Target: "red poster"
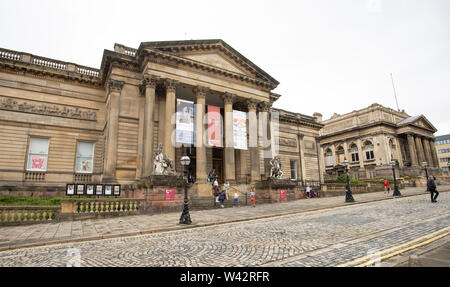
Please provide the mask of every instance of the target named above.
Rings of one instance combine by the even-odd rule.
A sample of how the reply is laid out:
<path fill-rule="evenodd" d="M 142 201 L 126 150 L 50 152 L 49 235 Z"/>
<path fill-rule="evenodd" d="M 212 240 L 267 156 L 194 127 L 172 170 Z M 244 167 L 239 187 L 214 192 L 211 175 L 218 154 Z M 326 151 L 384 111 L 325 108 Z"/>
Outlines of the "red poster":
<path fill-rule="evenodd" d="M 207 129 L 208 137 L 208 146 L 222 147 L 222 141 L 221 120 L 220 107 L 219 107 L 208 105 L 208 125 Z"/>
<path fill-rule="evenodd" d="M 174 200 L 175 193 L 175 189 L 166 189 L 165 192 L 165 200 Z"/>
<path fill-rule="evenodd" d="M 280 190 L 280 197 L 281 199 L 285 199 L 286 197 L 286 190 Z"/>

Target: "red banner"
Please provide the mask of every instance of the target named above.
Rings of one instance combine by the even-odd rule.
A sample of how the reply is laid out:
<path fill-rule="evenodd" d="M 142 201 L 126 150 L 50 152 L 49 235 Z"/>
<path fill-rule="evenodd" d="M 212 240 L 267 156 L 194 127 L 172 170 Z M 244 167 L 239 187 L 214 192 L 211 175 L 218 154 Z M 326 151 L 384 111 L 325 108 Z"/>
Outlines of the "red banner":
<path fill-rule="evenodd" d="M 286 197 L 286 190 L 280 190 L 280 197 L 281 199 L 285 199 Z"/>
<path fill-rule="evenodd" d="M 220 107 L 219 107 L 208 105 L 208 125 L 207 129 L 208 135 L 208 146 L 222 147 L 222 141 L 221 120 Z"/>
<path fill-rule="evenodd" d="M 175 189 L 166 189 L 165 192 L 165 200 L 174 200 L 175 194 Z"/>

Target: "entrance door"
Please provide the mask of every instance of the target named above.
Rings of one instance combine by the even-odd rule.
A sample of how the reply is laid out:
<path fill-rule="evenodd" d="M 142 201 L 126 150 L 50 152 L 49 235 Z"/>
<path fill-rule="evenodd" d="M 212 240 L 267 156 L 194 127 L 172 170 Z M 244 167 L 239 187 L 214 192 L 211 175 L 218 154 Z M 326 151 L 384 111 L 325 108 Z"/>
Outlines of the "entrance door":
<path fill-rule="evenodd" d="M 213 168 L 215 169 L 219 184 L 222 184 L 223 182 L 223 160 L 221 159 L 213 159 Z"/>

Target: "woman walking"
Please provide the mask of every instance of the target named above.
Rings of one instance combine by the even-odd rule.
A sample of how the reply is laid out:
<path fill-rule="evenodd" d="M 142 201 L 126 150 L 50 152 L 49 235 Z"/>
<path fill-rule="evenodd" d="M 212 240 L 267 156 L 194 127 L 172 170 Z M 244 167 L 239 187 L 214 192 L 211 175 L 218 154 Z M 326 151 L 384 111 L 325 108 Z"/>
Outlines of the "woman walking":
<path fill-rule="evenodd" d="M 255 207 L 255 188 L 253 185 L 251 188 L 250 196 L 252 203 L 253 207 Z"/>

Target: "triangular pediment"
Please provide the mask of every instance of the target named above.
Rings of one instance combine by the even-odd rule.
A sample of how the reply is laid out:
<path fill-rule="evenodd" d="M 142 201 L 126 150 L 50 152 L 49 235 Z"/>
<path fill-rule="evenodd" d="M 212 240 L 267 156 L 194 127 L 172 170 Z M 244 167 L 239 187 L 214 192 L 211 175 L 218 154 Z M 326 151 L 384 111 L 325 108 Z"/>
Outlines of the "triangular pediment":
<path fill-rule="evenodd" d="M 246 70 L 242 67 L 235 64 L 232 59 L 229 58 L 225 55 L 221 55 L 216 52 L 204 52 L 202 53 L 180 54 L 180 56 L 186 58 L 199 62 L 209 65 L 236 73 L 254 77 L 255 75 Z"/>
<path fill-rule="evenodd" d="M 183 58 L 188 60 L 231 72 L 264 81 L 275 87 L 280 83 L 276 80 L 227 44 L 223 40 L 217 39 L 212 40 L 196 40 L 174 41 L 152 42 L 142 42 L 140 48 L 154 50 Z"/>
<path fill-rule="evenodd" d="M 428 130 L 433 131 L 433 133 L 437 131 L 437 129 L 427 120 L 425 116 L 421 115 L 417 116 L 415 116 L 407 118 L 397 123 L 400 126 L 407 125 L 411 125 L 420 127 Z"/>

